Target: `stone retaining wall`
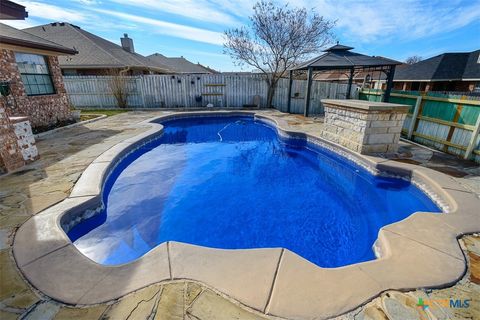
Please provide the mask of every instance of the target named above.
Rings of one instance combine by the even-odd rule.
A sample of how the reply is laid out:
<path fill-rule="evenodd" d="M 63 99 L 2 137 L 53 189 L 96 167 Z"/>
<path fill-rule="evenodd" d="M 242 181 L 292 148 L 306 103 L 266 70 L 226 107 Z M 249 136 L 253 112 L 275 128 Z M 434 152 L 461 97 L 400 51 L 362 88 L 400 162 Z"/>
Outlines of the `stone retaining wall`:
<path fill-rule="evenodd" d="M 339 144 L 352 150 L 363 154 L 382 153 L 394 153 L 397 151 L 402 127 L 407 113 L 408 107 L 403 105 L 354 100 L 333 100 L 327 99 L 321 101 L 324 105 L 325 115 L 325 124 L 321 135 L 328 140 Z"/>

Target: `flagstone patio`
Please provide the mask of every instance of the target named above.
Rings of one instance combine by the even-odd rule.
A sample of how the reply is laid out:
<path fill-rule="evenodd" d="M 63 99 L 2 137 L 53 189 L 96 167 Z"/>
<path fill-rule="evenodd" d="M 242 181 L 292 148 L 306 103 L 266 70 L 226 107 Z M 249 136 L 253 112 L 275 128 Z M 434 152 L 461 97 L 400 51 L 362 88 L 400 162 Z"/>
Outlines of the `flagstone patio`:
<path fill-rule="evenodd" d="M 98 156 L 116 144 L 148 130 L 147 126 L 141 122 L 153 117 L 163 115 L 169 112 L 128 112 L 45 136 L 36 143 L 42 158 L 19 171 L 0 178 L 0 319 L 7 319 L 21 317 L 27 319 L 185 319 L 264 319 L 265 315 L 247 307 L 203 284 L 192 281 L 171 281 L 155 284 L 108 303 L 92 306 L 67 306 L 54 301 L 31 287 L 20 274 L 12 255 L 12 242 L 17 228 L 32 216 L 68 197 L 75 183 L 88 165 Z M 480 235 L 463 236 L 460 242 L 469 266 L 464 278 L 451 288 L 436 290 L 418 290 L 406 293 L 395 291 L 384 292 L 381 296 L 338 319 L 405 319 L 405 315 L 409 315 L 409 319 L 425 319 L 425 312 L 431 313 L 430 319 L 471 319 L 480 318 Z M 480 195 L 480 169 L 474 163 L 457 159 L 450 156 L 408 143 L 403 142 L 396 160 L 432 168 L 451 175 L 460 183 Z M 322 119 L 283 114 L 276 111 L 263 111 L 268 115 L 284 120 L 291 129 L 318 134 L 322 125 Z M 431 299 L 471 299 L 470 308 L 431 308 L 425 311 L 416 306 L 418 298 Z M 421 274 L 429 270 L 419 270 Z"/>

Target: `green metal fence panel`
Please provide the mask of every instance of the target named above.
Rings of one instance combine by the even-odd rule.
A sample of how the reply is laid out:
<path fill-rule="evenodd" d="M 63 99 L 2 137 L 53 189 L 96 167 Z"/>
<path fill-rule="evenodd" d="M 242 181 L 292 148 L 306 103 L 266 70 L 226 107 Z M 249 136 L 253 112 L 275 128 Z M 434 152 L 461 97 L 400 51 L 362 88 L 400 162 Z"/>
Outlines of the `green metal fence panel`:
<path fill-rule="evenodd" d="M 438 101 L 424 100 L 422 111 L 422 115 L 427 117 L 439 119 L 447 121 L 453 121 L 455 115 L 457 111 L 457 105 L 447 102 Z"/>
<path fill-rule="evenodd" d="M 401 97 L 391 96 L 389 102 L 394 103 L 402 104 L 411 106 L 408 112 L 408 113 L 412 114 L 416 103 L 416 98 L 411 98 Z"/>
<path fill-rule="evenodd" d="M 458 120 L 458 123 L 470 125 L 474 125 L 476 124 L 476 120 L 480 115 L 480 107 L 476 106 L 472 106 L 464 105 L 461 111 L 460 116 Z"/>
<path fill-rule="evenodd" d="M 365 93 L 360 92 L 359 97 L 360 100 L 364 100 L 376 102 L 380 102 L 381 100 L 381 95 L 367 94 L 363 94 Z"/>

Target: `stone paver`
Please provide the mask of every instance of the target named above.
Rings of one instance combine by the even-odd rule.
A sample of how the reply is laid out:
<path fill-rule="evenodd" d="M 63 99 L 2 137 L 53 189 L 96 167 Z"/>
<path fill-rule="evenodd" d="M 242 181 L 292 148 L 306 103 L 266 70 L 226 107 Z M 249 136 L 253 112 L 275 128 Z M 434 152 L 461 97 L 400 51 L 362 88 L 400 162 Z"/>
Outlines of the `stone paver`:
<path fill-rule="evenodd" d="M 83 320 L 94 319 L 100 319 L 100 318 L 107 308 L 109 306 L 103 305 L 89 308 L 61 307 L 54 317 L 55 320 L 69 320 L 73 319 L 80 320 L 85 319 Z"/>
<path fill-rule="evenodd" d="M 12 238 L 17 228 L 32 216 L 66 198 L 85 168 L 99 155 L 114 145 L 148 130 L 147 126 L 138 125 L 142 121 L 166 112 L 130 112 L 53 134 L 36 142 L 42 158 L 19 171 L 0 178 L 0 319 L 14 319 L 20 316 L 26 319 L 178 319 L 262 319 L 266 317 L 230 299 L 220 295 L 206 285 L 189 281 L 169 281 L 155 284 L 109 303 L 92 306 L 67 306 L 51 300 L 28 285 L 18 271 L 11 253 Z M 464 278 L 450 288 L 431 290 L 417 290 L 405 293 L 388 291 L 365 305 L 336 319 L 444 319 L 480 319 L 480 235 L 463 236 L 460 242 L 470 265 Z M 476 193 L 480 193 L 479 166 L 469 162 L 464 162 L 450 156 L 402 142 L 399 152 L 393 160 L 413 163 L 447 173 Z M 321 118 L 305 118 L 301 116 L 281 114 L 274 111 L 265 111 L 284 121 L 290 129 L 319 135 L 323 122 Z M 471 299 L 470 308 L 431 308 L 425 312 L 416 305 L 419 298 L 430 299 Z M 429 270 L 417 270 L 427 274 Z M 424 318 L 426 312 L 429 318 Z"/>

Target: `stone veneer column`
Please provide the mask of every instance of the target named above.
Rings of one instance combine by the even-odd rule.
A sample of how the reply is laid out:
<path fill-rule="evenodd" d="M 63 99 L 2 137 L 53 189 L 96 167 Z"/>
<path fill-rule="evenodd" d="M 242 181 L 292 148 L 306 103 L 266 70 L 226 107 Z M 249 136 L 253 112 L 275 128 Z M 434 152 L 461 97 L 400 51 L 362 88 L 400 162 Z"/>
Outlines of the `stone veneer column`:
<path fill-rule="evenodd" d="M 14 129 L 15 134 L 17 138 L 17 143 L 20 149 L 24 161 L 27 163 L 31 162 L 35 160 L 39 157 L 38 150 L 36 146 L 35 139 L 32 131 L 30 122 L 27 117 L 10 117 L 10 121 Z"/>
<path fill-rule="evenodd" d="M 4 103 L 0 101 L 0 174 L 17 169 L 21 167 L 25 164 L 22 153 L 19 146 L 17 142 L 17 137 L 15 133 L 15 130 L 7 115 L 5 110 Z"/>
<path fill-rule="evenodd" d="M 379 102 L 375 102 L 360 100 L 344 100 L 322 99 L 321 101 L 324 106 L 325 114 L 325 124 L 321 136 L 326 139 L 346 147 L 352 150 L 363 154 L 382 153 L 393 153 L 397 152 L 401 132 L 403 125 L 409 106 L 405 105 Z"/>

